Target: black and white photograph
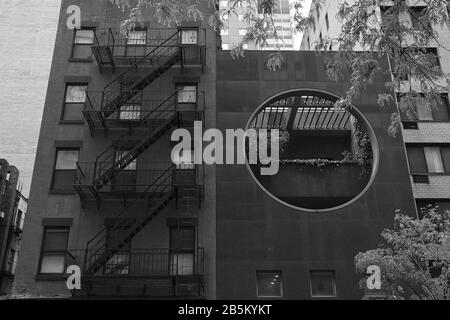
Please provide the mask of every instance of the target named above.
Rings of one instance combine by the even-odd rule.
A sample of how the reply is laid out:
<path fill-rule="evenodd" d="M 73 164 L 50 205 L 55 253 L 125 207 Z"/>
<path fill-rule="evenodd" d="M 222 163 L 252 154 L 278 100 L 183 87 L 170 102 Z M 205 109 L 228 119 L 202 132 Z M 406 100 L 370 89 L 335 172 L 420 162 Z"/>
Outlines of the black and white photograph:
<path fill-rule="evenodd" d="M 251 318 L 271 319 L 281 315 L 282 306 L 300 308 L 296 301 L 316 306 L 342 300 L 366 304 L 373 300 L 450 300 L 450 0 L 0 0 L 0 306 L 14 303 L 81 304 L 91 302 L 119 304 L 133 301 L 180 319 Z"/>

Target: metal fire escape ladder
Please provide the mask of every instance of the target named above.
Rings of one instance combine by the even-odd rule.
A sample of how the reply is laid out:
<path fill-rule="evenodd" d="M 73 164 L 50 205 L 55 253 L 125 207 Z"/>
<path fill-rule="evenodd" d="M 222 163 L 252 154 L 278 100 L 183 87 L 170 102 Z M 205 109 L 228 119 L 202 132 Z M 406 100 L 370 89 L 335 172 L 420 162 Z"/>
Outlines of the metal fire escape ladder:
<path fill-rule="evenodd" d="M 166 208 L 175 197 L 175 192 L 172 186 L 172 173 L 175 167 L 171 164 L 164 172 L 147 187 L 137 199 L 132 202 L 115 217 L 115 222 L 113 226 L 104 228 L 91 239 L 87 244 L 85 255 L 84 270 L 86 274 L 95 274 L 116 254 L 124 247 L 149 223 L 165 208 Z M 135 219 L 130 219 L 129 215 L 138 203 L 140 199 L 144 199 L 149 193 L 147 212 L 143 217 L 139 217 Z M 113 243 L 108 243 L 108 232 L 112 233 L 115 231 L 127 229 L 127 233 L 124 236 Z"/>
<path fill-rule="evenodd" d="M 96 158 L 96 172 L 94 178 L 94 187 L 96 192 L 100 191 L 103 187 L 107 185 L 118 172 L 124 169 L 134 161 L 141 154 L 157 141 L 162 136 L 179 124 L 176 108 L 176 102 L 177 92 L 174 92 L 156 108 L 140 121 L 145 126 L 144 130 L 134 129 L 131 134 L 126 134 L 116 141 Z M 119 159 L 116 159 L 115 151 L 119 148 L 130 144 L 131 142 L 132 146 L 129 151 Z"/>
<path fill-rule="evenodd" d="M 102 110 L 104 119 L 119 109 L 123 105 L 139 93 L 168 70 L 182 58 L 181 49 L 179 42 L 179 30 L 170 37 L 122 73 L 107 85 L 105 86 L 104 91 Z"/>

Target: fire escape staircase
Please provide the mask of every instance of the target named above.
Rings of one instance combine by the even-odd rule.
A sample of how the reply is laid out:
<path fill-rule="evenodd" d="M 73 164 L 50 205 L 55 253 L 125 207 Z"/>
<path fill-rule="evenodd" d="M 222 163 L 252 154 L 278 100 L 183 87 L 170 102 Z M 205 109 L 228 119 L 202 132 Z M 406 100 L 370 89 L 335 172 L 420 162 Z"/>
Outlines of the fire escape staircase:
<path fill-rule="evenodd" d="M 178 171 L 175 165 L 171 164 L 160 176 L 153 180 L 137 198 L 125 206 L 115 218 L 113 225 L 103 229 L 98 233 L 87 243 L 83 264 L 84 278 L 101 276 L 103 269 L 113 257 L 128 247 L 134 237 L 144 228 L 174 200 L 186 204 L 183 210 L 190 211 L 194 200 L 200 201 L 200 189 L 195 188 L 195 193 L 186 194 L 192 183 L 198 183 L 197 178 L 190 181 L 183 181 L 183 185 L 175 184 L 173 174 Z M 82 200 L 88 193 L 96 199 L 98 205 L 100 200 L 99 193 L 112 182 L 113 178 L 135 161 L 140 155 L 164 135 L 174 128 L 181 125 L 180 115 L 177 111 L 176 99 L 171 99 L 178 93 L 175 92 L 140 121 L 139 125 L 129 131 L 97 157 L 93 177 L 93 182 L 89 185 L 74 185 Z M 177 32 L 106 86 L 102 96 L 101 109 L 100 113 L 103 118 L 107 118 L 118 110 L 181 59 L 181 48 L 179 44 L 179 32 Z M 145 213 L 135 218 L 130 217 L 137 205 L 145 206 Z M 123 234 L 111 242 L 110 234 Z M 127 150 L 118 159 L 116 150 Z M 148 61 L 152 61 L 149 69 Z"/>
<path fill-rule="evenodd" d="M 117 215 L 114 220 L 116 221 L 113 226 L 103 229 L 90 240 L 87 245 L 85 254 L 84 271 L 85 275 L 94 275 L 116 254 L 123 248 L 132 241 L 135 236 L 174 200 L 176 194 L 171 182 L 174 167 L 171 165 L 151 184 L 142 193 L 140 197 L 132 202 Z M 132 220 L 127 218 L 127 214 L 134 208 L 138 201 L 146 197 L 149 193 L 150 195 L 147 199 L 147 212 L 143 217 Z M 121 238 L 114 241 L 114 243 L 108 243 L 108 233 L 112 234 L 123 229 L 128 230 L 126 234 Z"/>
<path fill-rule="evenodd" d="M 106 131 L 108 129 L 104 124 L 104 120 L 119 110 L 124 105 L 139 94 L 149 85 L 162 75 L 174 65 L 180 61 L 183 67 L 182 54 L 182 49 L 179 43 L 179 30 L 161 44 L 135 63 L 104 87 L 100 100 L 92 94 L 87 93 L 87 97 L 86 112 L 99 102 L 100 106 L 97 115 Z M 93 120 L 88 117 L 86 118 L 92 133 L 94 126 Z"/>

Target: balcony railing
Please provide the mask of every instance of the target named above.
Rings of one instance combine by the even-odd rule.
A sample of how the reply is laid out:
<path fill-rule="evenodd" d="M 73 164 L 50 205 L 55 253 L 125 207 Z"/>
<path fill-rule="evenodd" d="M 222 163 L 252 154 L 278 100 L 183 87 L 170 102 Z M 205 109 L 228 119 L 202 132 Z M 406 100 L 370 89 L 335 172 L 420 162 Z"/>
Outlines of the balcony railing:
<path fill-rule="evenodd" d="M 138 277 L 147 278 L 155 277 L 196 276 L 202 277 L 204 274 L 204 248 L 199 248 L 195 249 L 191 248 L 187 249 L 166 249 L 123 249 L 119 252 L 113 255 L 97 273 L 89 276 L 102 277 L 113 277 L 134 278 Z M 104 254 L 94 250 L 69 250 L 66 259 L 66 265 L 77 265 L 84 271 L 91 261 L 95 261 L 99 256 Z"/>
<path fill-rule="evenodd" d="M 119 28 L 108 28 L 106 29 L 96 29 L 93 48 L 96 53 L 96 57 L 100 65 L 106 64 L 110 64 L 109 59 L 113 60 L 112 65 L 121 66 L 127 66 L 135 63 L 163 44 L 170 37 L 177 33 L 178 29 L 174 28 L 159 28 L 135 29 L 140 34 L 133 37 L 122 33 Z M 198 29 L 198 43 L 194 46 L 183 46 L 183 56 L 185 64 L 199 64 L 204 65 L 205 58 L 206 38 L 206 29 Z M 102 56 L 100 49 L 106 49 L 109 57 L 107 61 Z M 149 65 L 154 64 L 150 56 L 146 61 Z M 181 47 L 181 37 L 178 42 Z"/>
<path fill-rule="evenodd" d="M 164 191 L 169 186 L 185 186 L 189 185 L 196 186 L 203 186 L 204 181 L 204 170 L 202 165 L 181 165 L 177 166 L 169 161 L 151 161 L 147 162 L 141 161 L 136 161 L 123 170 L 120 170 L 108 185 L 104 186 L 98 194 L 103 198 L 117 198 L 139 196 L 147 189 L 149 185 L 155 184 L 158 179 L 168 168 L 173 167 L 170 179 L 164 180 L 163 183 L 157 184 L 152 188 L 152 192 Z M 74 188 L 76 189 L 93 187 L 97 178 L 112 166 L 111 162 L 79 162 Z"/>
<path fill-rule="evenodd" d="M 103 91 L 88 91 L 85 107 L 83 111 L 83 115 L 92 131 L 99 129 L 107 130 L 112 129 L 126 129 L 144 127 L 156 123 L 160 120 L 165 120 L 170 111 L 177 111 L 181 126 L 186 127 L 192 127 L 195 120 L 203 120 L 206 101 L 204 91 L 194 92 L 195 99 L 183 99 L 183 95 L 189 95 L 189 92 L 179 92 L 175 91 L 169 92 L 164 91 L 152 92 L 147 92 L 145 97 L 141 94 L 134 97 L 114 112 L 105 112 L 104 106 L 108 104 Z"/>

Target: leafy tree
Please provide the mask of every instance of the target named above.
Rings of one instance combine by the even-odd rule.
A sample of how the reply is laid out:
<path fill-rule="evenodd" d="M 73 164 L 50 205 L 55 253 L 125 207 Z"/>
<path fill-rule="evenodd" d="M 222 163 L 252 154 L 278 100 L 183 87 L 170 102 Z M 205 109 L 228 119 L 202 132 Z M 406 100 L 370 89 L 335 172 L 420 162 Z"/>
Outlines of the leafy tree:
<path fill-rule="evenodd" d="M 392 78 L 386 84 L 386 92 L 379 95 L 378 104 L 382 107 L 388 102 L 398 100 L 392 92 L 401 91 L 402 96 L 398 103 L 400 112 L 392 113 L 392 122 L 388 132 L 394 137 L 398 131 L 401 120 L 412 120 L 417 118 L 418 108 L 437 109 L 442 104 L 441 93 L 450 91 L 450 77 L 436 64 L 437 54 L 424 48 L 436 47 L 446 51 L 450 50 L 438 37 L 439 28 L 448 28 L 450 4 L 448 0 L 346 0 L 340 0 L 338 18 L 342 23 L 342 29 L 337 37 L 326 37 L 314 46 L 318 52 L 325 52 L 332 48 L 336 51 L 327 56 L 327 69 L 329 77 L 337 81 L 344 80 L 350 81 L 350 88 L 338 103 L 339 107 L 345 107 L 371 83 L 378 73 L 393 74 Z M 125 10 L 130 10 L 130 18 L 122 22 L 122 28 L 130 28 L 146 19 L 150 11 L 154 12 L 154 17 L 161 23 L 167 25 L 178 25 L 184 21 L 206 19 L 211 27 L 218 31 L 224 27 L 224 16 L 243 14 L 243 19 L 248 25 L 246 35 L 231 51 L 232 56 L 236 58 L 244 55 L 244 45 L 251 43 L 266 48 L 268 39 L 276 39 L 278 44 L 282 40 L 278 35 L 278 28 L 274 20 L 278 4 L 278 0 L 229 0 L 227 9 L 219 9 L 219 0 L 108 0 Z M 297 30 L 303 31 L 310 22 L 310 18 L 303 15 L 302 9 L 306 0 L 295 0 L 292 6 L 292 10 Z M 283 57 L 279 50 L 271 54 L 266 66 L 272 70 L 277 70 L 283 62 Z M 389 58 L 389 70 L 383 68 L 380 62 L 384 58 Z M 319 9 L 324 0 L 317 1 Z M 412 22 L 404 16 L 410 16 Z"/>
<path fill-rule="evenodd" d="M 445 300 L 450 299 L 450 252 L 450 212 L 442 213 L 435 207 L 429 207 L 422 219 L 415 219 L 401 213 L 397 212 L 392 229 L 385 229 L 381 235 L 383 240 L 377 249 L 370 250 L 359 254 L 355 257 L 355 265 L 358 273 L 364 274 L 369 266 L 376 265 L 381 268 L 382 276 L 382 286 L 389 291 L 391 299 Z M 364 278 L 361 282 L 361 286 L 365 285 Z"/>

